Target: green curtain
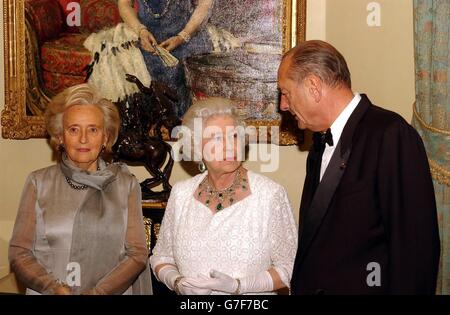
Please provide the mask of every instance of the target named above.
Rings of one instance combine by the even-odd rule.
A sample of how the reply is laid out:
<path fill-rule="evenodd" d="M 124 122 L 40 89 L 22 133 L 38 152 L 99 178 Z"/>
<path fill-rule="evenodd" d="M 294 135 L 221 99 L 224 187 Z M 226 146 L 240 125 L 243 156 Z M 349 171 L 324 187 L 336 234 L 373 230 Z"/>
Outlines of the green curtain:
<path fill-rule="evenodd" d="M 449 94 L 450 90 L 449 75 L 450 27 L 450 0 L 414 0 L 415 55 L 416 99 L 414 110 L 413 124 L 423 138 L 427 152 L 434 184 L 438 213 L 441 243 L 441 257 L 436 294 L 450 294 L 450 191 L 449 187 L 450 131 L 449 125 L 450 117 L 450 101 Z"/>

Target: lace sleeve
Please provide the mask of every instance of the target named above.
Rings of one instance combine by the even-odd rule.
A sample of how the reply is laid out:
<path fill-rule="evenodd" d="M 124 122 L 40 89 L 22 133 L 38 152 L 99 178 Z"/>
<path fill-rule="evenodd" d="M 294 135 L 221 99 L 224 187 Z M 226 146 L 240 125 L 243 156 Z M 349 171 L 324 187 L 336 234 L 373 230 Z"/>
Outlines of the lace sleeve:
<path fill-rule="evenodd" d="M 279 275 L 282 282 L 289 288 L 292 274 L 293 266 L 297 248 L 297 229 L 292 210 L 287 194 L 284 188 L 280 187 L 273 199 L 271 218 L 270 239 L 272 265 Z"/>
<path fill-rule="evenodd" d="M 88 294 L 92 293 L 107 294 L 121 294 L 131 285 L 136 278 L 144 269 L 147 263 L 148 251 L 147 252 L 145 233 L 143 222 L 140 186 L 136 178 L 133 178 L 130 191 L 128 198 L 128 219 L 125 243 L 126 254 L 125 259 L 121 262 L 109 273 L 105 277 L 99 281 L 94 289 L 97 292 L 88 292 Z"/>
<path fill-rule="evenodd" d="M 174 221 L 176 205 L 176 199 L 178 194 L 177 189 L 178 185 L 174 185 L 172 189 L 161 225 L 159 233 L 157 242 L 153 250 L 153 254 L 150 258 L 150 262 L 152 267 L 153 273 L 156 266 L 164 263 L 176 265 L 175 260 L 173 256 L 173 239 Z"/>
<path fill-rule="evenodd" d="M 11 240 L 9 246 L 9 260 L 12 270 L 20 281 L 27 287 L 44 294 L 52 294 L 54 289 L 58 287 L 56 280 L 39 262 L 33 253 L 36 229 L 36 216 L 35 207 L 37 196 L 36 188 L 33 176 L 29 175 L 26 181 L 21 198 Z"/>

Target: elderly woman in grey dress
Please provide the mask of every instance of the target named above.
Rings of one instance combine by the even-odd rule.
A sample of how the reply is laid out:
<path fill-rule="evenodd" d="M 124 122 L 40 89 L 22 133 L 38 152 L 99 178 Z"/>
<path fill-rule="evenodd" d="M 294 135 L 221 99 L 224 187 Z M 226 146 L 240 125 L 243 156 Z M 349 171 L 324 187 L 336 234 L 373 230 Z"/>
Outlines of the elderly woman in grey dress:
<path fill-rule="evenodd" d="M 48 106 L 46 113 L 46 126 L 51 138 L 50 142 L 60 158 L 57 164 L 32 172 L 27 178 L 21 200 L 9 249 L 9 258 L 12 270 L 27 288 L 27 294 L 151 294 L 151 284 L 145 235 L 142 216 L 140 185 L 124 164 L 116 163 L 107 164 L 102 157 L 110 151 L 117 138 L 120 122 L 118 111 L 112 103 L 102 98 L 87 84 L 81 84 L 67 89 L 55 97 Z"/>

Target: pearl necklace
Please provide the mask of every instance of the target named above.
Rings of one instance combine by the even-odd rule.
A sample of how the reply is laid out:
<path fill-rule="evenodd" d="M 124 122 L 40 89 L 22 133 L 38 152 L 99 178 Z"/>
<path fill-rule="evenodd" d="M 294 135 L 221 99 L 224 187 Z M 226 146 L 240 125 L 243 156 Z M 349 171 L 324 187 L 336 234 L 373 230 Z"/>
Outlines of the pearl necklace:
<path fill-rule="evenodd" d="M 86 190 L 89 186 L 84 184 L 78 185 L 74 184 L 71 179 L 67 176 L 65 176 L 66 181 L 72 189 L 79 190 Z M 100 170 L 100 166 L 98 164 L 97 169 L 98 172 Z"/>
<path fill-rule="evenodd" d="M 207 175 L 200 184 L 199 187 L 198 197 L 201 197 L 203 193 L 206 195 L 206 199 L 205 204 L 209 207 L 213 199 L 217 201 L 215 208 L 218 212 L 219 211 L 223 210 L 225 202 L 228 202 L 229 206 L 233 204 L 235 200 L 235 196 L 237 189 L 247 190 L 247 186 L 248 186 L 246 178 L 241 178 L 240 168 L 236 173 L 235 177 L 232 184 L 228 187 L 224 189 L 220 190 L 216 189 L 210 183 Z"/>
<path fill-rule="evenodd" d="M 79 190 L 84 190 L 88 188 L 88 186 L 84 184 L 80 185 L 77 185 L 73 183 L 69 177 L 65 176 L 66 181 L 72 189 Z"/>
<path fill-rule="evenodd" d="M 148 2 L 148 1 L 145 0 L 141 2 L 144 4 L 144 8 L 146 12 L 152 15 L 155 19 L 159 19 L 166 15 L 169 9 L 171 2 L 171 0 L 167 0 L 164 8 L 161 13 L 155 13 L 151 8 Z"/>

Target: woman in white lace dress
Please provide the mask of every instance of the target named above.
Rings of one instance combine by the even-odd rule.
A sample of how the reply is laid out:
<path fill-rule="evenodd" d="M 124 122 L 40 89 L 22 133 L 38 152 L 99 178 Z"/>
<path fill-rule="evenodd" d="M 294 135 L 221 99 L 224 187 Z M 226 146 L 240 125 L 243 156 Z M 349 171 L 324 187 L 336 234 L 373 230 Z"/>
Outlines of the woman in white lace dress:
<path fill-rule="evenodd" d="M 297 244 L 297 231 L 290 204 L 284 188 L 266 177 L 245 169 L 242 164 L 245 147 L 243 124 L 235 113 L 234 106 L 229 100 L 216 98 L 196 102 L 190 107 L 183 120 L 183 125 L 187 128 L 183 132 L 183 154 L 190 156 L 208 170 L 190 179 L 178 183 L 173 187 L 159 234 L 159 238 L 150 259 L 152 268 L 157 278 L 169 288 L 179 294 L 270 294 L 279 289 L 289 286 Z"/>

